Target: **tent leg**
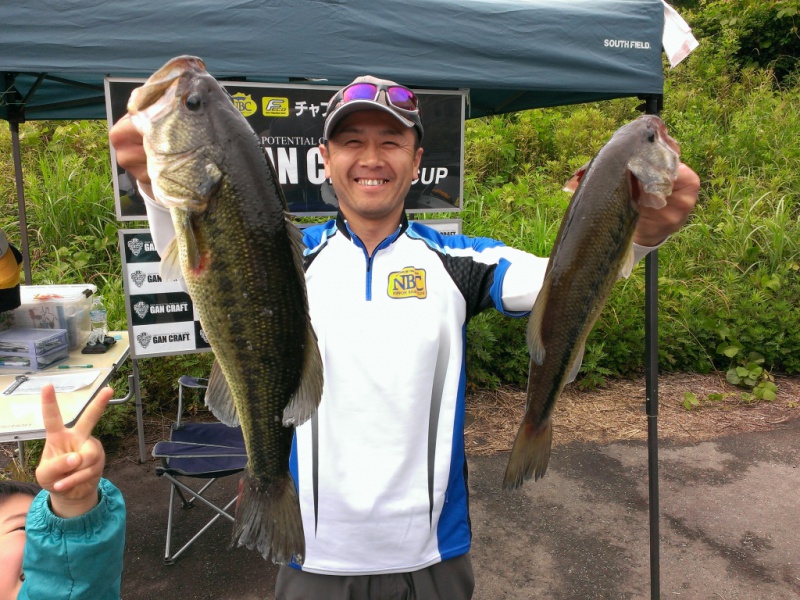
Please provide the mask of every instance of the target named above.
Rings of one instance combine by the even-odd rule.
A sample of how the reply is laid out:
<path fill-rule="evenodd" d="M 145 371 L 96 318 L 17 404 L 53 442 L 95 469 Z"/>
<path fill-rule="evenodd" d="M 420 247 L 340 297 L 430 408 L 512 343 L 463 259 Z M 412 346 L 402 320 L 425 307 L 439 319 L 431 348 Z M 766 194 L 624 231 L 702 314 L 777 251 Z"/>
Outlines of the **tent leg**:
<path fill-rule="evenodd" d="M 21 252 L 23 256 L 23 268 L 25 276 L 25 284 L 28 285 L 32 284 L 27 223 L 25 201 L 20 149 L 19 140 L 19 122 L 13 119 L 9 121 L 12 144 L 12 149 L 18 205 L 19 224 L 21 239 Z"/>
<path fill-rule="evenodd" d="M 654 250 L 648 254 L 645 260 L 645 362 L 646 384 L 646 409 L 648 428 L 648 472 L 650 549 L 651 600 L 660 600 L 660 535 L 659 520 L 660 514 L 659 499 L 658 450 L 658 251 Z M 659 114 L 663 97 L 659 96 L 648 96 L 646 100 L 645 109 L 647 114 Z"/>
<path fill-rule="evenodd" d="M 659 514 L 658 433 L 658 358 L 657 295 L 658 267 L 658 250 L 653 250 L 645 259 L 645 277 L 646 281 L 645 292 L 645 335 L 646 409 L 648 428 L 648 461 L 650 552 L 651 598 L 655 600 L 660 599 L 660 549 Z"/>

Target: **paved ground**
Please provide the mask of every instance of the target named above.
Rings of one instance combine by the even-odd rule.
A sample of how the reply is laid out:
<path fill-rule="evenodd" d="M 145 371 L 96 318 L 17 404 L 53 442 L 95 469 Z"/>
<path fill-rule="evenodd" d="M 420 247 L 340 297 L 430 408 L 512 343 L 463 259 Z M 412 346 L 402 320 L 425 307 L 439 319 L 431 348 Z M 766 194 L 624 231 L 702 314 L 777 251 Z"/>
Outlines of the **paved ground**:
<path fill-rule="evenodd" d="M 500 489 L 507 454 L 470 458 L 471 510 L 474 534 L 473 557 L 477 580 L 475 600 L 584 599 L 635 599 L 651 597 L 649 551 L 647 449 L 642 442 L 625 442 L 603 446 L 575 443 L 555 448 L 546 478 L 511 494 Z M 800 598 L 800 419 L 794 419 L 769 432 L 744 433 L 695 444 L 660 444 L 660 589 L 664 599 L 787 600 Z M 168 485 L 154 475 L 154 463 L 138 464 L 135 458 L 111 458 L 106 473 L 123 491 L 128 505 L 128 534 L 123 583 L 123 600 L 175 597 L 202 600 L 270 600 L 277 568 L 249 550 L 228 550 L 229 524 L 218 521 L 173 567 L 162 564 Z M 180 512 L 179 535 L 186 530 L 187 520 L 197 521 L 203 509 Z M 220 494 L 233 497 L 234 480 Z"/>

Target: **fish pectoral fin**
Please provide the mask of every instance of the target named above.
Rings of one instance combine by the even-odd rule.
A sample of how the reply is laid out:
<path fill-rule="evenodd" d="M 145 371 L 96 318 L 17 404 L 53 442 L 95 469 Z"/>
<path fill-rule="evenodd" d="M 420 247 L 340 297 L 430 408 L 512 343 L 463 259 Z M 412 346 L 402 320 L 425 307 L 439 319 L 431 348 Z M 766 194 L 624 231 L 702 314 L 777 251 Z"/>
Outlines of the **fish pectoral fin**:
<path fill-rule="evenodd" d="M 573 382 L 576 378 L 580 370 L 582 364 L 582 360 L 585 352 L 585 342 L 578 347 L 573 361 L 568 372 L 565 380 L 565 384 Z"/>
<path fill-rule="evenodd" d="M 205 403 L 217 419 L 221 422 L 231 427 L 236 427 L 240 425 L 239 417 L 230 388 L 218 362 L 215 360 L 212 366 L 209 378 L 208 386 L 205 396 Z"/>
<path fill-rule="evenodd" d="M 283 426 L 299 426 L 310 418 L 316 411 L 321 399 L 323 383 L 323 370 L 321 357 L 313 329 L 309 322 L 306 339 L 304 361 L 299 386 L 283 413 Z"/>
<path fill-rule="evenodd" d="M 545 349 L 542 337 L 542 327 L 549 296 L 549 278 L 546 278 L 544 284 L 535 301 L 529 318 L 526 335 L 529 352 L 531 359 L 538 365 L 542 365 L 545 357 Z"/>
<path fill-rule="evenodd" d="M 180 262 L 180 254 L 177 239 L 172 239 L 161 257 L 160 269 L 159 272 L 161 278 L 164 282 L 182 278 L 182 272 Z"/>
<path fill-rule="evenodd" d="M 577 170 L 575 172 L 567 182 L 563 186 L 562 190 L 568 192 L 575 192 L 588 169 L 590 165 L 591 160 Z"/>
<path fill-rule="evenodd" d="M 631 274 L 636 263 L 635 260 L 635 255 L 632 243 L 627 249 L 625 254 L 620 264 L 619 272 L 617 278 L 622 279 L 628 278 Z"/>
<path fill-rule="evenodd" d="M 187 261 L 187 266 L 193 271 L 197 270 L 201 262 L 201 254 L 196 240 L 194 227 L 193 227 L 191 214 L 187 211 L 181 211 L 183 218 L 175 225 L 179 225 L 183 233 L 186 245 Z"/>
<path fill-rule="evenodd" d="M 201 262 L 201 254 L 197 244 L 191 215 L 188 211 L 172 209 L 173 225 L 176 231 L 176 237 L 171 240 L 161 258 L 160 273 L 162 280 L 167 281 L 182 278 L 182 272 L 179 246 L 177 241 L 180 236 L 186 241 L 187 265 L 192 270 L 196 270 Z"/>

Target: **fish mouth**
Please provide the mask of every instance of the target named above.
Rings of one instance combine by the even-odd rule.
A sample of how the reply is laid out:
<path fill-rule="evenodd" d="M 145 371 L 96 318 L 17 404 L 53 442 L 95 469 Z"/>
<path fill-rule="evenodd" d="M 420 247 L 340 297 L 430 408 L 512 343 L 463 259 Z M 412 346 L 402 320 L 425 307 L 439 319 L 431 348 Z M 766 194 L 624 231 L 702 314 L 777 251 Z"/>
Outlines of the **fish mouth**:
<path fill-rule="evenodd" d="M 667 146 L 670 149 L 674 152 L 676 156 L 680 156 L 680 146 L 669 134 L 665 123 L 660 118 L 656 118 L 651 121 L 655 124 L 656 132 L 659 137 Z"/>
<path fill-rule="evenodd" d="M 169 114 L 173 109 L 181 93 L 182 83 L 197 75 L 206 73 L 205 64 L 199 57 L 184 55 L 172 59 L 157 71 L 140 87 L 135 89 L 131 94 L 127 107 L 132 122 L 138 131 L 144 135 L 146 130 Z"/>
<path fill-rule="evenodd" d="M 129 112 L 134 113 L 143 111 L 158 101 L 165 92 L 188 73 L 206 73 L 205 63 L 199 58 L 194 56 L 184 55 L 172 59 L 152 75 L 143 85 L 132 92 L 127 108 Z"/>

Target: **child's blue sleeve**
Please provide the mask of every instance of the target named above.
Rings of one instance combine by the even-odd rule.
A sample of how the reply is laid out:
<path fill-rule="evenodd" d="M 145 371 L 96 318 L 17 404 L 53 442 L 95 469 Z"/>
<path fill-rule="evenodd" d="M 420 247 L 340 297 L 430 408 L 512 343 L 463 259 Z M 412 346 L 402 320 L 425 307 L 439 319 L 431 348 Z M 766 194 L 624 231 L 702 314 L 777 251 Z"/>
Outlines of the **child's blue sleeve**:
<path fill-rule="evenodd" d="M 101 479 L 99 486 L 100 503 L 89 512 L 79 517 L 64 519 L 54 515 L 49 506 L 49 494 L 44 490 L 34 499 L 26 521 L 26 540 L 23 565 L 25 579 L 17 600 L 119 600 L 125 536 L 126 511 L 121 492 L 107 480 Z"/>

